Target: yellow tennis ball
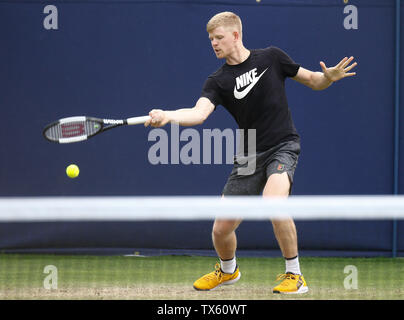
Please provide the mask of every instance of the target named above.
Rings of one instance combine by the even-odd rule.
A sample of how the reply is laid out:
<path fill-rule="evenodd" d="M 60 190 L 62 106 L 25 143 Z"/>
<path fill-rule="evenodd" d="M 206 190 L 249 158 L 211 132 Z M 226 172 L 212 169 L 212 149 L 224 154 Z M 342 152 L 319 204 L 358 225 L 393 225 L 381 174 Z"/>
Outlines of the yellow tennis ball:
<path fill-rule="evenodd" d="M 66 172 L 67 176 L 71 178 L 75 178 L 79 175 L 79 171 L 80 171 L 77 165 L 73 164 L 70 165 L 66 168 Z"/>

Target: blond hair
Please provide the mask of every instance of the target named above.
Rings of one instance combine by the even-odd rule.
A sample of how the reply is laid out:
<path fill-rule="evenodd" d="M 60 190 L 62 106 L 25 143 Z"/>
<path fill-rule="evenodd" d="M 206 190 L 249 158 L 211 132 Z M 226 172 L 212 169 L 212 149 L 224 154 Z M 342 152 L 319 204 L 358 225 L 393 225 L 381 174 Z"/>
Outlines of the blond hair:
<path fill-rule="evenodd" d="M 215 28 L 222 26 L 223 27 L 235 27 L 238 32 L 239 32 L 240 36 L 242 35 L 242 23 L 240 17 L 232 12 L 231 12 L 225 11 L 227 12 L 222 12 L 215 15 L 211 18 L 207 24 L 206 28 L 208 33 L 212 32 Z"/>

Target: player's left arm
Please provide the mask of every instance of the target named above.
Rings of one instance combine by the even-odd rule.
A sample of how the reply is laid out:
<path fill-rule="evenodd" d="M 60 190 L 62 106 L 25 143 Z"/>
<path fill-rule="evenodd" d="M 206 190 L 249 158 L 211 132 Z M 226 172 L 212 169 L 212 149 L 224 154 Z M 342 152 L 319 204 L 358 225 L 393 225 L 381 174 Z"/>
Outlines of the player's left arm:
<path fill-rule="evenodd" d="M 327 67 L 323 61 L 319 62 L 323 72 L 314 72 L 306 69 L 302 67 L 300 67 L 295 77 L 292 78 L 292 79 L 309 87 L 315 90 L 323 90 L 329 87 L 332 83 L 342 79 L 346 77 L 351 77 L 357 74 L 354 72 L 350 72 L 357 64 L 356 62 L 352 63 L 353 57 L 348 58 L 346 57 L 333 67 Z"/>

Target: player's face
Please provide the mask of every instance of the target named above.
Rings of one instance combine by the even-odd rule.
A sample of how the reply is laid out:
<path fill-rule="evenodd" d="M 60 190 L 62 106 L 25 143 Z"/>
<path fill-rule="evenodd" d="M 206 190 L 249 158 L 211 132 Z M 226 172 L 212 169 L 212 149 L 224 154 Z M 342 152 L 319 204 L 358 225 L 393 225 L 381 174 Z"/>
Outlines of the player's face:
<path fill-rule="evenodd" d="M 235 47 L 235 37 L 233 32 L 223 27 L 216 27 L 213 31 L 209 33 L 209 38 L 211 42 L 212 47 L 216 55 L 216 57 L 220 59 L 228 57 L 233 51 Z"/>

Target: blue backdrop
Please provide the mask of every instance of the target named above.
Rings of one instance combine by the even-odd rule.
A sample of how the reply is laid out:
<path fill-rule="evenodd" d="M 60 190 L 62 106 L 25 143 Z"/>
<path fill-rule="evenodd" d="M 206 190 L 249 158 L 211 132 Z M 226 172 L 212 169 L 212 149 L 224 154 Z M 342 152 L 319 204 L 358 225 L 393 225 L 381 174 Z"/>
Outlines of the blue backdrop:
<path fill-rule="evenodd" d="M 341 194 L 392 194 L 394 190 L 394 156 L 396 152 L 404 160 L 403 131 L 399 130 L 400 148 L 395 148 L 395 98 L 395 0 L 364 0 L 348 1 L 358 9 L 358 29 L 344 29 L 344 0 L 294 0 L 152 1 L 16 1 L 0 1 L 0 38 L 2 42 L 0 53 L 0 104 L 3 116 L 0 132 L 0 196 L 19 196 L 198 195 L 219 195 L 231 170 L 230 164 L 152 165 L 148 159 L 148 151 L 155 142 L 148 141 L 149 128 L 139 126 L 116 129 L 83 143 L 67 145 L 57 145 L 45 141 L 40 133 L 44 125 L 59 118 L 76 115 L 85 115 L 118 119 L 146 114 L 153 108 L 173 109 L 194 106 L 206 77 L 223 63 L 214 57 L 205 27 L 210 17 L 221 11 L 233 11 L 242 17 L 245 44 L 249 48 L 261 48 L 273 45 L 281 48 L 305 68 L 320 71 L 319 60 L 330 66 L 336 64 L 345 56 L 353 55 L 358 63 L 357 76 L 336 83 L 324 91 L 316 92 L 291 80 L 287 81 L 288 100 L 296 126 L 302 138 L 302 151 L 295 177 L 294 194 L 304 195 Z M 135 248 L 211 250 L 210 236 L 211 222 L 185 223 L 101 223 L 33 224 L 0 224 L 0 247 L 4 250 L 49 248 L 55 249 L 106 248 L 131 250 Z M 393 221 L 339 222 L 298 222 L 299 246 L 306 254 L 391 255 Z M 239 229 L 239 249 L 279 252 L 270 224 L 244 222 Z M 222 107 L 218 108 L 198 129 L 225 128 L 236 129 L 236 123 Z M 47 30 L 44 26 L 44 8 L 51 3 L 58 9 L 58 30 Z M 81 170 L 79 179 L 68 179 L 63 171 L 69 163 L 77 163 Z M 403 160 L 399 161 L 398 194 L 404 191 Z M 404 253 L 404 236 L 397 239 L 399 255 Z M 404 225 L 399 222 L 396 231 L 401 231 Z M 399 58 L 403 66 L 403 52 Z"/>

